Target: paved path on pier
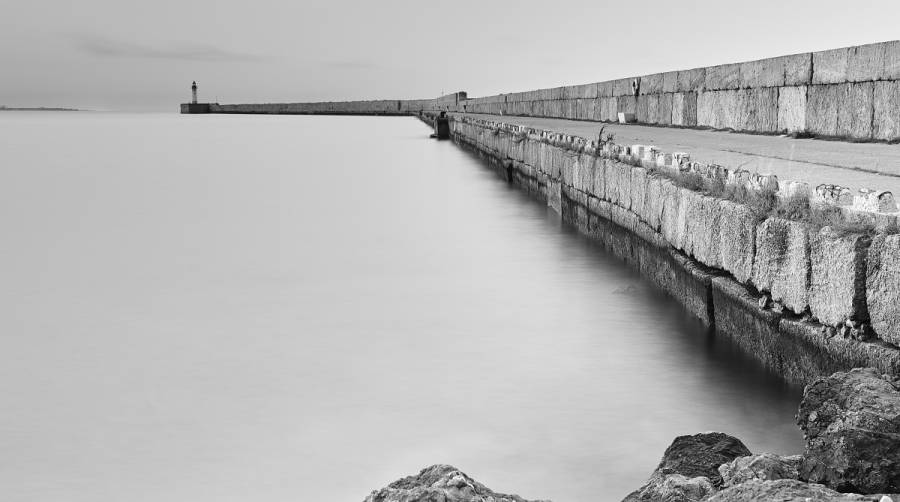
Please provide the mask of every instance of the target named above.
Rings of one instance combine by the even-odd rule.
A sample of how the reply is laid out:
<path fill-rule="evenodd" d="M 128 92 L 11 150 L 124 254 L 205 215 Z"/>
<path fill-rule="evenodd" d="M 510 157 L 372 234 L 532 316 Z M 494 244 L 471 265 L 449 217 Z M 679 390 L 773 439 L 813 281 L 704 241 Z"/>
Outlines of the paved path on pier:
<path fill-rule="evenodd" d="M 456 114 L 478 118 L 499 121 L 569 134 L 595 140 L 601 128 L 605 126 L 604 134 L 613 133 L 615 143 L 626 145 L 637 144 L 656 146 L 666 153 L 688 152 L 695 161 L 718 164 L 731 169 L 739 168 L 754 172 L 777 175 L 781 179 L 805 181 L 814 186 L 825 183 L 841 185 L 852 189 L 867 188 L 890 191 L 900 197 L 900 144 L 856 143 L 735 133 L 717 131 L 660 127 L 630 124 L 608 124 L 574 120 L 477 114 Z"/>

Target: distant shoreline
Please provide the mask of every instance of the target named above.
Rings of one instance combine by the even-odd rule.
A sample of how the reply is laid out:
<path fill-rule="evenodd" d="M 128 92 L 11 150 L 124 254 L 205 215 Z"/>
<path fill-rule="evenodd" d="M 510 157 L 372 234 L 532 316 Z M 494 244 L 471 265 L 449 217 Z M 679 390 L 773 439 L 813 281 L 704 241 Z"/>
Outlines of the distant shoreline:
<path fill-rule="evenodd" d="M 0 106 L 0 111 L 71 111 L 75 112 L 84 110 L 70 108 L 46 107 L 12 107 Z"/>

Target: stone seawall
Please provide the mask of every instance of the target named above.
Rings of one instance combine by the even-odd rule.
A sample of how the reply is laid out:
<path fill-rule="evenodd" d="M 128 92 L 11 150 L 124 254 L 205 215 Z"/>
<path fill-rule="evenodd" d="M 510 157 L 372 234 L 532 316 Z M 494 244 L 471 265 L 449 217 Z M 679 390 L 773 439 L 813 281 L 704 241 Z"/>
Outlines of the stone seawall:
<path fill-rule="evenodd" d="M 852 367 L 869 366 L 900 376 L 900 309 L 900 235 L 845 232 L 776 216 L 761 217 L 748 206 L 686 187 L 641 151 L 645 147 L 625 147 L 501 123 L 456 116 L 450 123 L 454 140 L 486 157 L 501 175 L 558 211 L 564 220 L 595 239 L 685 305 L 687 310 L 722 334 L 734 338 L 738 344 L 788 380 L 800 383 Z M 772 181 L 758 177 L 740 182 L 762 185 Z"/>
<path fill-rule="evenodd" d="M 465 92 L 459 92 L 432 99 L 407 100 L 379 100 L 357 101 L 299 103 L 226 104 L 211 103 L 203 104 L 209 108 L 206 113 L 235 114 L 300 114 L 323 115 L 411 115 L 426 111 L 454 108 L 467 97 Z M 189 104 L 182 104 L 182 113 L 188 113 L 184 108 Z"/>
<path fill-rule="evenodd" d="M 466 100 L 447 108 L 451 111 L 560 118 L 595 121 L 616 121 L 618 113 L 630 113 L 640 123 L 667 126 L 715 128 L 761 133 L 806 133 L 819 136 L 881 141 L 900 141 L 900 40 L 881 43 L 708 67 L 631 77 L 601 82 L 496 95 Z"/>
<path fill-rule="evenodd" d="M 860 141 L 900 141 L 900 40 L 750 61 L 624 78 L 608 81 L 471 98 L 463 91 L 431 99 L 304 103 L 239 104 L 231 105 L 210 104 L 210 113 L 352 114 L 379 115 L 412 114 L 430 110 L 542 117 L 605 122 L 616 122 L 620 113 L 630 114 L 637 123 L 673 127 L 709 128 L 768 134 L 788 133 Z"/>

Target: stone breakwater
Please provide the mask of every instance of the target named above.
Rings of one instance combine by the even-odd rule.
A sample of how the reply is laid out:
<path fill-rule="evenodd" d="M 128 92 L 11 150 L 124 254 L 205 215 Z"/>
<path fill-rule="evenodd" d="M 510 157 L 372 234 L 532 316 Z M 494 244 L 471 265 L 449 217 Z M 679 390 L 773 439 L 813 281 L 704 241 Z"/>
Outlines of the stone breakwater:
<path fill-rule="evenodd" d="M 713 128 L 772 134 L 785 132 L 865 140 L 894 141 L 900 139 L 900 40 L 880 43 L 707 67 L 637 76 L 601 82 L 519 92 L 476 98 L 461 102 L 452 111 L 545 117 L 598 121 L 616 121 L 619 113 L 631 114 L 637 122 L 664 126 Z"/>
<path fill-rule="evenodd" d="M 616 122 L 622 113 L 632 122 L 671 127 L 706 128 L 768 134 L 786 133 L 863 141 L 900 141 L 900 40 L 880 43 L 632 77 L 600 82 L 469 98 L 464 91 L 430 99 L 411 99 L 306 103 L 234 104 L 203 103 L 202 111 L 192 111 L 189 104 L 182 104 L 182 113 L 249 113 L 398 115 L 439 110 L 460 112 L 539 117 L 605 122 Z"/>
<path fill-rule="evenodd" d="M 702 185 L 692 186 L 684 180 L 703 180 L 771 195 L 779 200 L 793 200 L 798 186 L 773 177 L 728 170 L 720 166 L 703 166 L 690 162 L 688 154 L 659 152 L 649 145 L 617 145 L 601 138 L 597 141 L 456 115 L 450 124 L 454 140 L 482 154 L 507 179 L 559 212 L 563 220 L 598 240 L 682 303 L 690 312 L 722 334 L 733 337 L 741 347 L 790 381 L 804 384 L 820 376 L 855 367 L 874 367 L 883 373 L 900 374 L 900 237 L 896 233 L 896 212 L 874 212 L 841 205 L 822 186 L 812 192 L 814 204 L 835 209 L 842 223 L 822 227 L 814 222 L 792 220 L 789 215 L 761 214 L 751 205 L 710 194 Z"/>
<path fill-rule="evenodd" d="M 421 99 L 381 100 L 326 102 L 294 103 L 229 104 L 209 103 L 204 105 L 204 113 L 233 114 L 277 114 L 318 115 L 407 115 L 416 114 L 422 111 L 430 111 L 444 109 L 457 108 L 458 103 L 465 100 L 467 96 L 465 92 L 458 92 L 431 99 Z M 181 104 L 182 113 L 191 113 L 188 108 L 190 104 Z"/>

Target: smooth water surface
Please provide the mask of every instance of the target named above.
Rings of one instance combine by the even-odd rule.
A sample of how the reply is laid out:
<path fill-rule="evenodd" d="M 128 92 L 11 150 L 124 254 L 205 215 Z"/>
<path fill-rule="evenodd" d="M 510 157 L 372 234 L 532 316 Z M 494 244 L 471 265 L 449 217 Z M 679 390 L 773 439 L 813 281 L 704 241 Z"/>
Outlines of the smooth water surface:
<path fill-rule="evenodd" d="M 449 142 L 428 140 L 429 129 L 413 118 L 267 116 L 181 116 L 176 114 L 28 113 L 0 113 L 3 143 L 0 185 L 0 484 L 4 501 L 361 501 L 370 491 L 434 463 L 451 463 L 495 490 L 557 501 L 618 500 L 645 480 L 674 436 L 718 429 L 741 437 L 753 451 L 801 452 L 801 437 L 792 420 L 800 395 L 690 319 L 675 301 L 659 293 L 635 272 L 559 222 L 555 213 L 508 185 L 472 155 Z"/>

